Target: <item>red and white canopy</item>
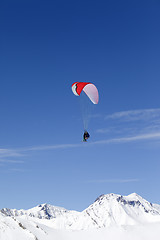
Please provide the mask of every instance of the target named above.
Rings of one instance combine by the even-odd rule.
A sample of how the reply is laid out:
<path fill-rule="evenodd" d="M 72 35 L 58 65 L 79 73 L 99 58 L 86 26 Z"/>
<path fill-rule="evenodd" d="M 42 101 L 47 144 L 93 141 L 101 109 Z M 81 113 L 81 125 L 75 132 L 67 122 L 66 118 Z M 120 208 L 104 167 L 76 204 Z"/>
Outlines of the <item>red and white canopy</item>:
<path fill-rule="evenodd" d="M 76 82 L 72 84 L 72 89 L 73 93 L 77 96 L 81 96 L 80 95 L 83 90 L 89 98 L 94 104 L 98 104 L 99 98 L 98 90 L 97 89 L 95 85 L 89 82 Z"/>

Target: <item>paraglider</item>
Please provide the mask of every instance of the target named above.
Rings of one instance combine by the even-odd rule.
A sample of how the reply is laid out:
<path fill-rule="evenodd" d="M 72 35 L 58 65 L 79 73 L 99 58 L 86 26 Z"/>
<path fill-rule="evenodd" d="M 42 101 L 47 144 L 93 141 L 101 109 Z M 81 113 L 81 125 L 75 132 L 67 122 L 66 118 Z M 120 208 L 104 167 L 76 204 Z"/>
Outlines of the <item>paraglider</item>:
<path fill-rule="evenodd" d="M 89 119 L 91 116 L 91 110 L 93 107 L 93 105 L 98 104 L 99 100 L 99 96 L 98 91 L 95 85 L 89 82 L 76 82 L 72 84 L 72 90 L 75 95 L 79 97 L 81 101 L 80 102 L 82 114 L 83 124 L 84 130 L 83 139 L 83 140 L 85 143 L 90 136 L 87 130 L 86 130 L 88 127 Z"/>
<path fill-rule="evenodd" d="M 86 130 L 83 135 L 83 140 L 85 143 L 90 136 L 88 132 Z"/>

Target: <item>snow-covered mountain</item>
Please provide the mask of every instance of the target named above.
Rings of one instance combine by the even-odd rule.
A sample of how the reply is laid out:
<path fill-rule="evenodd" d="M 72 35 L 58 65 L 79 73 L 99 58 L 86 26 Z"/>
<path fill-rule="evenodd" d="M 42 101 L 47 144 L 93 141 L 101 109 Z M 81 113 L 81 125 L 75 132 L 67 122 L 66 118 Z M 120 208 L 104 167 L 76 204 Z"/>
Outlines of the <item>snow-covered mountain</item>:
<path fill-rule="evenodd" d="M 69 211 L 61 207 L 58 207 L 47 204 L 42 204 L 28 210 L 20 210 L 4 208 L 1 211 L 1 213 L 5 214 L 7 216 L 22 216 L 24 215 L 41 219 L 51 219 L 56 218 L 60 216 L 62 216 L 71 211 Z"/>
<path fill-rule="evenodd" d="M 5 216 L 16 217 L 28 216 L 33 218 L 44 219 L 50 220 L 50 221 L 55 229 L 72 229 L 77 230 L 95 228 L 102 228 L 112 226 L 135 225 L 134 224 L 160 221 L 160 205 L 156 204 L 152 204 L 147 201 L 140 196 L 134 193 L 127 196 L 123 196 L 115 194 L 102 195 L 96 199 L 94 203 L 88 207 L 88 208 L 81 212 L 67 210 L 61 207 L 57 207 L 47 204 L 42 204 L 36 207 L 26 210 L 7 209 L 7 208 L 2 209 L 1 211 Z"/>
<path fill-rule="evenodd" d="M 1 236 L 2 232 L 10 232 L 14 231 L 14 235 L 17 231 L 19 235 L 25 233 L 25 236 L 20 239 L 45 239 L 43 235 L 48 234 L 50 235 L 50 232 L 56 231 L 61 229 L 63 231 L 70 230 L 74 230 L 108 229 L 112 227 L 117 228 L 126 228 L 134 226 L 138 226 L 146 224 L 151 224 L 156 223 L 160 227 L 160 205 L 150 203 L 135 193 L 134 193 L 127 196 L 123 196 L 115 194 L 102 195 L 95 200 L 96 201 L 83 211 L 81 212 L 67 210 L 63 208 L 54 206 L 47 204 L 42 204 L 36 207 L 32 208 L 28 210 L 20 210 L 3 208 L 0 212 L 0 239 L 5 240 L 4 235 L 2 239 Z M 7 240 L 10 238 L 6 238 Z"/>

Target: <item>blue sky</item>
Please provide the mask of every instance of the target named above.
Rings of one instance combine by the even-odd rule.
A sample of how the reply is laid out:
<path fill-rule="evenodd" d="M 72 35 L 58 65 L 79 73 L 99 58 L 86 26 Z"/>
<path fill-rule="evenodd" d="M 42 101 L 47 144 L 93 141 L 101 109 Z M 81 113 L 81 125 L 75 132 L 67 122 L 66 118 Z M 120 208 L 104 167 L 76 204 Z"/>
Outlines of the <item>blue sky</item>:
<path fill-rule="evenodd" d="M 159 171 L 160 167 L 160 59 L 160 33 L 159 29 L 160 21 L 160 2 L 155 0 L 149 1 L 56 1 L 5 1 L 1 0 L 0 5 L 0 130 L 0 188 L 1 194 L 0 207 L 17 208 L 29 208 L 45 202 L 70 209 L 82 210 L 94 201 L 100 194 L 115 193 L 125 195 L 135 192 L 150 201 L 156 203 L 160 203 L 160 194 L 158 190 L 160 179 Z M 89 125 L 90 138 L 87 144 L 82 143 L 83 126 L 77 97 L 71 92 L 71 85 L 76 81 L 89 81 L 94 83 L 99 90 L 100 100 L 95 109 Z"/>

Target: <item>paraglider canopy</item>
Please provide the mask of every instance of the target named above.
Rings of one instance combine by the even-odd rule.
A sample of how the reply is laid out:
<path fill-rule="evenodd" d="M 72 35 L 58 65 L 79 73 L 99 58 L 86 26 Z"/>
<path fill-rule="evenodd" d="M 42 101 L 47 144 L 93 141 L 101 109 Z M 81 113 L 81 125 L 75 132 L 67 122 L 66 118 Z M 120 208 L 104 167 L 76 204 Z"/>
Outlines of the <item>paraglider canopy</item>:
<path fill-rule="evenodd" d="M 95 105 L 97 105 L 99 101 L 99 96 L 98 91 L 95 85 L 90 82 L 76 82 L 72 84 L 72 90 L 75 95 L 78 96 L 79 101 L 80 105 L 81 112 L 83 123 L 84 130 L 85 132 L 88 128 L 89 121 L 92 115 L 92 110 L 93 110 Z"/>
<path fill-rule="evenodd" d="M 85 93 L 89 98 L 92 102 L 94 104 L 98 104 L 99 98 L 98 90 L 97 89 L 95 85 L 89 82 L 76 82 L 72 84 L 72 89 L 73 93 L 77 96 L 81 96 L 80 95 L 83 90 Z"/>

